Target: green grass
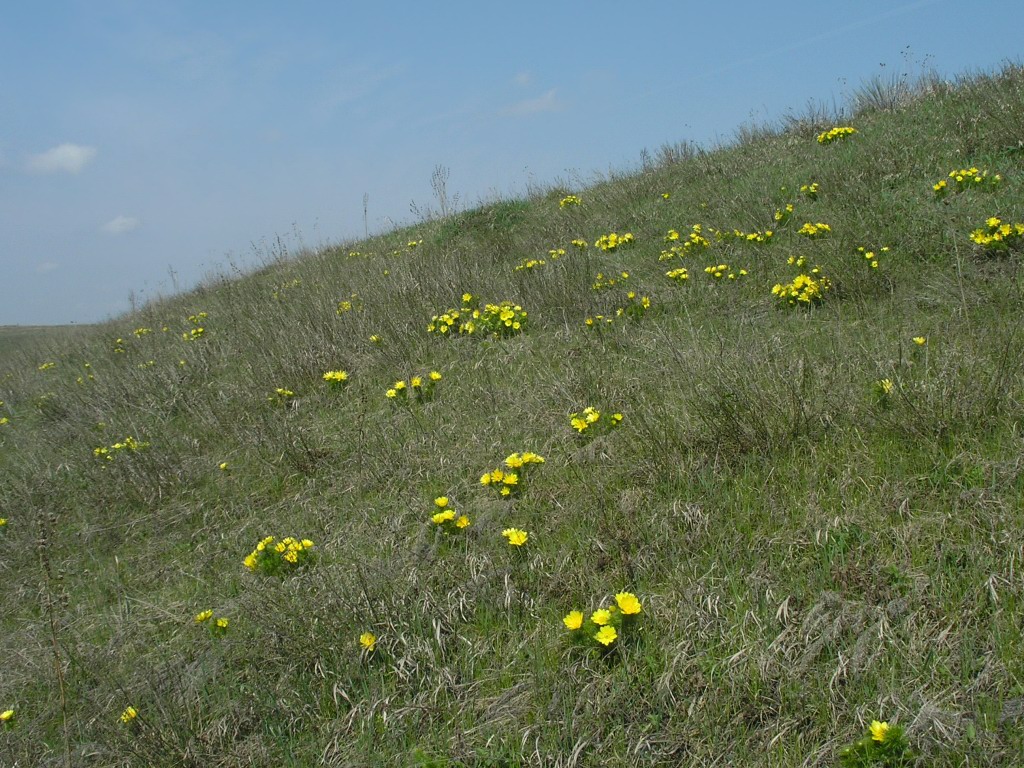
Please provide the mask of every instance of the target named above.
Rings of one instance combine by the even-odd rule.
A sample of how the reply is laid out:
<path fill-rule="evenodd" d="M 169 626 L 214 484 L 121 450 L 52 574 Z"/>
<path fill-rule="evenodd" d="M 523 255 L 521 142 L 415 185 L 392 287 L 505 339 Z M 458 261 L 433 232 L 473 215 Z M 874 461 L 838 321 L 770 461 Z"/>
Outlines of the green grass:
<path fill-rule="evenodd" d="M 65 325 L 63 326 L 0 326 L 0 355 L 6 356 L 19 352 L 33 352 L 43 359 L 51 346 L 66 349 L 72 341 L 91 332 L 94 326 L 86 325 Z"/>
<path fill-rule="evenodd" d="M 640 170 L 582 189 L 555 189 L 430 220 L 365 241 L 276 258 L 257 274 L 221 279 L 47 347 L 19 342 L 0 362 L 0 517 L 1 710 L 14 707 L 15 719 L 0 731 L 3 765 L 204 766 L 420 765 L 424 766 L 829 765 L 877 719 L 901 725 L 922 766 L 1018 765 L 1023 748 L 1024 481 L 1020 456 L 1024 390 L 1020 250 L 987 253 L 968 238 L 989 216 L 1024 222 L 1024 159 L 1017 126 L 1024 124 L 1024 71 L 1010 65 L 996 74 L 906 88 L 875 83 L 836 124 L 810 115 L 717 149 L 667 148 Z M 464 291 L 484 302 L 514 301 L 529 312 L 526 331 L 503 340 L 426 333 L 432 315 L 460 305 Z M 591 640 L 575 645 L 561 621 L 570 610 L 594 611 L 624 589 L 639 596 L 644 611 L 604 655 Z M 315 562 L 289 576 L 266 579 L 243 568 L 242 560 L 266 534 L 314 539 Z M 781 307 L 770 288 L 795 276 L 789 256 L 804 256 L 833 282 L 819 307 Z M 768 243 L 722 242 L 664 263 L 665 234 L 715 229 L 776 230 Z M 502 499 L 478 480 L 516 450 L 544 455 L 513 499 Z M 1005 177 L 1000 188 L 934 198 L 931 185 L 954 169 L 974 165 Z M 402 404 L 384 396 L 395 381 L 432 370 L 444 374 L 430 402 Z M 625 415 L 621 426 L 591 440 L 576 434 L 568 415 L 587 406 Z M 587 317 L 615 315 L 629 289 L 652 300 L 642 317 L 586 327 Z M 473 524 L 443 537 L 429 519 L 441 494 Z M 225 637 L 214 638 L 192 618 L 207 607 L 231 620 Z M 149 444 L 104 462 L 92 452 L 128 436 Z M 636 243 L 610 254 L 593 247 L 602 234 L 630 231 Z M 815 135 L 837 124 L 857 127 L 854 137 L 822 147 Z M 796 233 L 803 222 L 830 223 L 832 236 L 810 242 Z M 703 268 L 724 263 L 749 275 L 714 281 Z M 320 377 L 336 368 L 349 371 L 347 387 L 332 391 Z M 529 531 L 527 544 L 515 550 L 500 535 L 509 526 Z M 630 276 L 606 292 L 593 291 L 596 274 Z M 890 248 L 872 270 L 855 248 Z M 373 654 L 360 651 L 358 637 L 368 630 L 379 638 Z M 297 393 L 285 406 L 267 400 L 279 386 Z M 777 227 L 772 214 L 791 202 L 793 219 Z M 663 273 L 682 265 L 691 278 L 675 285 Z M 798 193 L 810 181 L 822 187 L 815 201 Z M 139 712 L 131 727 L 118 720 L 128 705 Z M 569 192 L 582 197 L 581 207 L 558 207 Z M 547 261 L 533 270 L 514 269 L 529 258 Z"/>

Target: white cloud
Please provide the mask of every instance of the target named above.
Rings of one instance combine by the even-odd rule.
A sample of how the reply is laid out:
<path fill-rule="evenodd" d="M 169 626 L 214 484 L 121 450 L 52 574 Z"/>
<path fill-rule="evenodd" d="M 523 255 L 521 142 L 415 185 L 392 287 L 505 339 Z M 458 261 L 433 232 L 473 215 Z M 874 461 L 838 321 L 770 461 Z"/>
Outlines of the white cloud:
<path fill-rule="evenodd" d="M 59 265 L 57 263 L 50 261 L 46 261 L 40 263 L 36 265 L 36 272 L 42 274 L 48 273 L 53 271 L 57 269 Z"/>
<path fill-rule="evenodd" d="M 524 100 L 516 103 L 502 110 L 501 114 L 507 116 L 524 116 L 546 112 L 553 112 L 561 110 L 564 106 L 556 99 L 556 89 L 551 89 L 543 95 L 537 98 Z"/>
<path fill-rule="evenodd" d="M 116 235 L 129 232 L 137 228 L 141 225 L 141 221 L 136 218 L 120 215 L 102 226 L 101 230 L 107 233 Z"/>
<path fill-rule="evenodd" d="M 28 165 L 29 170 L 38 173 L 46 173 L 65 172 L 77 174 L 96 156 L 97 150 L 92 147 L 87 147 L 69 143 L 64 143 L 42 153 L 29 156 Z"/>

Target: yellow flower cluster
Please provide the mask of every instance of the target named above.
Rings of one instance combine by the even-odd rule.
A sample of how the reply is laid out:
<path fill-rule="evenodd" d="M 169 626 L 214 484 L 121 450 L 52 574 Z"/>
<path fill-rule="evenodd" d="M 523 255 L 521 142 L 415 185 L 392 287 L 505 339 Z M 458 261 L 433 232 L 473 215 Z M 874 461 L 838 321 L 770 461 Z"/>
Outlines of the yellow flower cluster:
<path fill-rule="evenodd" d="M 128 706 L 122 713 L 120 716 L 120 721 L 125 725 L 130 725 L 137 718 L 138 712 L 134 707 Z"/>
<path fill-rule="evenodd" d="M 582 202 L 581 198 L 575 195 L 569 195 L 559 200 L 559 207 L 563 209 L 569 207 L 575 206 L 576 207 L 580 206 Z"/>
<path fill-rule="evenodd" d="M 713 234 L 716 240 L 722 242 L 729 242 L 733 241 L 763 244 L 771 241 L 774 234 L 772 230 L 745 232 L 738 229 L 734 229 L 730 231 L 722 230 L 713 230 Z"/>
<path fill-rule="evenodd" d="M 137 452 L 150 446 L 150 442 L 140 442 L 131 436 L 127 436 L 123 441 L 116 442 L 109 446 L 102 446 L 93 449 L 93 455 L 105 461 L 113 461 L 116 455 L 122 451 Z"/>
<path fill-rule="evenodd" d="M 728 264 L 723 263 L 706 267 L 703 271 L 714 279 L 718 280 L 724 278 L 731 280 L 736 280 L 746 277 L 749 272 L 745 269 L 731 269 Z"/>
<path fill-rule="evenodd" d="M 133 333 L 137 338 L 141 338 L 143 336 L 151 333 L 151 329 L 147 327 L 141 327 L 134 330 Z"/>
<path fill-rule="evenodd" d="M 612 232 L 599 237 L 595 244 L 596 247 L 606 252 L 611 252 L 616 250 L 620 247 L 628 246 L 636 242 L 633 233 L 627 232 L 620 236 L 616 233 Z"/>
<path fill-rule="evenodd" d="M 1017 223 L 1013 224 L 1007 223 L 996 217 L 992 217 L 986 220 L 986 228 L 980 228 L 973 231 L 970 235 L 970 239 L 977 244 L 982 246 L 989 250 L 1003 250 L 1016 245 L 1024 241 L 1024 223 Z"/>
<path fill-rule="evenodd" d="M 562 257 L 567 255 L 566 249 L 562 248 L 557 248 L 548 250 L 548 254 L 551 260 L 557 260 Z"/>
<path fill-rule="evenodd" d="M 463 304 L 462 309 L 450 309 L 441 314 L 434 315 L 427 327 L 427 333 L 449 334 L 486 335 L 496 338 L 512 336 L 524 330 L 526 326 L 527 312 L 519 305 L 506 300 L 498 304 L 485 304 L 482 309 L 474 306 L 474 297 L 467 293 L 462 296 Z"/>
<path fill-rule="evenodd" d="M 292 571 L 311 560 L 314 543 L 308 539 L 299 540 L 289 537 L 276 541 L 274 536 L 268 536 L 261 540 L 253 551 L 244 559 L 243 564 L 248 570 L 266 575 L 283 575 Z"/>
<path fill-rule="evenodd" d="M 515 271 L 531 270 L 545 265 L 547 261 L 540 259 L 526 259 L 515 267 Z"/>
<path fill-rule="evenodd" d="M 422 245 L 424 241 L 422 239 L 416 240 L 415 239 L 407 242 L 407 249 L 412 250 L 417 248 Z"/>
<path fill-rule="evenodd" d="M 15 714 L 15 710 L 11 709 L 0 712 L 0 723 L 5 725 L 13 722 Z"/>
<path fill-rule="evenodd" d="M 598 433 L 609 431 L 620 425 L 624 416 L 618 412 L 610 414 L 605 413 L 602 417 L 602 412 L 591 406 L 587 406 L 580 412 L 570 414 L 569 419 L 570 426 L 582 436 L 591 436 Z"/>
<path fill-rule="evenodd" d="M 333 389 L 340 389 L 347 383 L 349 376 L 347 372 L 343 370 L 326 371 L 322 377 Z"/>
<path fill-rule="evenodd" d="M 621 592 L 615 595 L 615 601 L 606 608 L 599 608 L 592 612 L 589 619 L 585 619 L 583 612 L 579 610 L 572 610 L 561 620 L 574 640 L 585 642 L 590 638 L 605 649 L 609 649 L 618 639 L 620 635 L 642 612 L 642 604 L 632 592 Z"/>
<path fill-rule="evenodd" d="M 613 277 L 607 276 L 600 272 L 595 276 L 595 280 L 592 286 L 593 291 L 600 291 L 609 289 L 615 286 L 618 282 L 628 280 L 629 278 L 629 273 L 625 271 L 621 271 L 618 277 Z"/>
<path fill-rule="evenodd" d="M 831 287 L 831 282 L 824 276 L 817 275 L 799 274 L 790 283 L 774 285 L 771 291 L 773 296 L 777 297 L 780 303 L 790 306 L 808 306 L 820 303 L 826 293 Z"/>
<path fill-rule="evenodd" d="M 678 269 L 671 270 L 665 273 L 666 277 L 678 283 L 682 283 L 689 279 L 689 274 L 687 268 L 676 268 Z"/>
<path fill-rule="evenodd" d="M 434 499 L 435 511 L 432 516 L 432 522 L 447 533 L 451 533 L 453 529 L 460 530 L 470 526 L 471 522 L 467 515 L 459 515 L 457 511 L 450 506 L 449 499 L 445 495 Z"/>
<path fill-rule="evenodd" d="M 508 497 L 519 493 L 525 482 L 526 476 L 531 466 L 542 464 L 546 461 L 542 456 L 532 452 L 512 453 L 504 461 L 505 469 L 497 468 L 482 475 L 480 479 L 480 484 L 494 488 L 501 497 Z"/>
<path fill-rule="evenodd" d="M 44 362 L 37 367 L 37 370 L 42 371 L 46 371 L 52 369 L 56 366 L 56 362 Z"/>
<path fill-rule="evenodd" d="M 932 188 L 936 198 L 946 197 L 950 191 L 961 192 L 971 188 L 981 188 L 991 190 L 998 188 L 1004 179 L 998 173 L 990 176 L 988 170 L 981 170 L 975 167 L 964 169 L 955 169 L 949 172 L 947 178 L 953 181 L 954 185 L 951 190 L 947 179 L 943 179 L 934 184 Z"/>
<path fill-rule="evenodd" d="M 774 214 L 774 221 L 780 225 L 785 224 L 791 217 L 795 209 L 793 204 L 788 204 L 783 208 L 777 209 Z"/>
<path fill-rule="evenodd" d="M 879 265 L 879 254 L 888 253 L 890 249 L 887 245 L 877 250 L 869 250 L 865 247 L 861 246 L 856 249 L 859 254 L 861 254 L 868 266 L 872 269 L 878 269 Z"/>
<path fill-rule="evenodd" d="M 817 239 L 829 235 L 832 231 L 830 225 L 820 222 L 815 223 L 807 222 L 801 226 L 797 233 L 810 239 Z"/>
<path fill-rule="evenodd" d="M 195 341 L 201 338 L 205 333 L 205 328 L 201 326 L 198 326 L 182 333 L 182 339 L 186 341 Z"/>
<path fill-rule="evenodd" d="M 854 127 L 835 127 L 822 133 L 817 136 L 817 142 L 823 145 L 832 143 L 847 138 L 858 132 Z"/>
<path fill-rule="evenodd" d="M 516 528 L 510 528 L 502 530 L 502 536 L 506 538 L 510 546 L 517 547 L 521 547 L 527 542 L 529 535 L 527 531 Z"/>
<path fill-rule="evenodd" d="M 876 392 L 880 397 L 884 398 L 892 394 L 895 388 L 894 382 L 888 378 L 884 378 L 876 381 L 874 387 Z"/>
<path fill-rule="evenodd" d="M 433 398 L 435 385 L 442 379 L 442 374 L 437 371 L 431 371 L 427 374 L 412 376 L 408 382 L 404 380 L 398 380 L 384 393 L 388 399 L 408 401 L 411 393 L 413 400 L 420 402 L 425 402 Z"/>
<path fill-rule="evenodd" d="M 340 300 L 337 305 L 336 310 L 336 315 L 341 316 L 347 313 L 355 310 L 357 311 L 362 309 L 362 303 L 357 293 L 352 293 L 348 299 Z"/>
<path fill-rule="evenodd" d="M 220 637 L 226 634 L 229 626 L 229 621 L 226 617 L 221 617 L 214 619 L 214 614 L 212 610 L 208 609 L 201 612 L 195 616 L 195 623 L 201 625 L 205 625 L 213 636 Z"/>
<path fill-rule="evenodd" d="M 809 184 L 803 184 L 800 188 L 800 193 L 809 199 L 816 199 L 820 190 L 820 185 L 816 181 Z"/>
<path fill-rule="evenodd" d="M 579 250 L 583 251 L 588 249 L 589 245 L 587 241 L 583 239 L 578 238 L 572 240 L 570 244 Z"/>
<path fill-rule="evenodd" d="M 268 401 L 274 404 L 283 406 L 286 405 L 294 399 L 297 393 L 289 389 L 280 387 L 275 389 L 273 393 L 268 396 Z"/>
<path fill-rule="evenodd" d="M 690 232 L 685 238 L 675 229 L 669 230 L 664 239 L 673 244 L 668 250 L 663 250 L 658 261 L 664 261 L 683 256 L 691 250 L 709 248 L 711 243 L 702 233 L 702 224 L 693 224 Z"/>

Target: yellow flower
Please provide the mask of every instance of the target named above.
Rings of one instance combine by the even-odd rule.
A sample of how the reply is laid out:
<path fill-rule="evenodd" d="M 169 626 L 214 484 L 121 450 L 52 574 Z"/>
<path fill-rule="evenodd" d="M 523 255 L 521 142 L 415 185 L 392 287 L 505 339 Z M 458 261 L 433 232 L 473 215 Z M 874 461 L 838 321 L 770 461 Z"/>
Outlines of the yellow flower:
<path fill-rule="evenodd" d="M 570 630 L 578 630 L 582 626 L 584 617 L 581 611 L 573 610 L 563 618 L 563 624 Z"/>
<path fill-rule="evenodd" d="M 434 499 L 434 503 L 437 507 L 442 509 L 448 506 L 449 500 L 446 496 L 442 496 Z"/>
<path fill-rule="evenodd" d="M 435 371 L 430 371 L 429 376 L 430 380 L 435 382 L 442 380 L 442 373 Z"/>
<path fill-rule="evenodd" d="M 289 550 L 283 555 L 283 559 L 288 562 L 292 564 L 297 564 L 298 558 L 297 552 L 293 550 Z"/>
<path fill-rule="evenodd" d="M 307 539 L 303 539 L 301 542 L 302 547 L 305 549 L 311 549 L 314 545 L 314 541 Z"/>
<path fill-rule="evenodd" d="M 918 337 L 913 337 L 912 341 L 918 346 L 922 346 L 926 344 L 926 338 L 922 336 L 916 336 Z"/>
<path fill-rule="evenodd" d="M 870 731 L 872 739 L 877 742 L 884 742 L 890 728 L 889 723 L 873 720 L 870 725 Z"/>
<path fill-rule="evenodd" d="M 456 513 L 452 510 L 445 510 L 437 513 L 432 516 L 433 523 L 440 525 L 444 523 L 455 519 Z"/>
<path fill-rule="evenodd" d="M 621 592 L 615 595 L 615 599 L 618 607 L 624 615 L 632 615 L 639 614 L 642 610 L 641 604 L 633 593 L 625 592 Z"/>
<path fill-rule="evenodd" d="M 324 372 L 322 379 L 330 383 L 335 383 L 339 384 L 348 381 L 348 375 L 346 371 L 340 370 L 333 371 Z"/>
<path fill-rule="evenodd" d="M 369 652 L 374 652 L 377 641 L 377 637 L 371 632 L 363 632 L 359 638 L 359 642 L 362 648 Z"/>
<path fill-rule="evenodd" d="M 607 624 L 611 618 L 611 611 L 606 609 L 598 609 L 592 613 L 591 620 L 595 625 L 602 626 Z"/>
<path fill-rule="evenodd" d="M 605 646 L 608 646 L 616 640 L 618 635 L 616 629 L 612 626 L 607 625 L 603 626 L 595 633 L 594 638 L 598 642 Z"/>
<path fill-rule="evenodd" d="M 417 389 L 422 387 L 422 378 L 418 376 L 413 376 L 410 381 L 411 388 Z"/>
<path fill-rule="evenodd" d="M 503 530 L 502 534 L 508 541 L 511 546 L 521 547 L 528 539 L 528 533 L 523 530 L 514 528 L 511 528 Z"/>
<path fill-rule="evenodd" d="M 390 389 L 386 391 L 386 397 L 393 399 L 397 397 L 397 391 L 394 389 Z"/>
<path fill-rule="evenodd" d="M 502 482 L 508 486 L 518 485 L 518 474 L 511 472 L 505 474 Z"/>
<path fill-rule="evenodd" d="M 220 471 L 227 471 L 229 468 L 228 462 L 222 462 L 218 464 L 218 467 Z"/>
<path fill-rule="evenodd" d="M 123 711 L 120 717 L 121 722 L 125 724 L 130 724 L 137 716 L 137 711 L 134 707 L 130 706 Z"/>
<path fill-rule="evenodd" d="M 462 529 L 468 527 L 470 524 L 470 520 L 466 515 L 462 515 L 457 519 L 455 524 L 458 528 Z"/>
<path fill-rule="evenodd" d="M 14 718 L 15 712 L 13 709 L 8 709 L 0 713 L 0 722 L 6 723 L 10 721 Z"/>
<path fill-rule="evenodd" d="M 6 525 L 7 523 L 7 519 L 5 518 L 0 518 L 0 527 L 2 527 Z"/>
<path fill-rule="evenodd" d="M 213 615 L 213 610 L 208 609 L 201 612 L 195 616 L 195 622 L 200 623 L 204 622 L 210 619 Z"/>
<path fill-rule="evenodd" d="M 399 391 L 406 389 L 406 381 L 402 380 L 394 382 L 396 383 L 393 386 L 394 390 Z"/>
<path fill-rule="evenodd" d="M 888 395 L 892 392 L 894 388 L 894 384 L 891 379 L 886 378 L 879 381 L 878 385 L 880 389 L 883 394 Z"/>
<path fill-rule="evenodd" d="M 222 617 L 217 619 L 216 618 L 215 626 L 219 629 L 223 631 L 227 629 L 230 621 L 226 618 Z"/>
<path fill-rule="evenodd" d="M 257 561 L 257 557 L 255 553 L 252 553 L 244 559 L 243 563 L 246 568 L 253 571 L 256 567 Z"/>

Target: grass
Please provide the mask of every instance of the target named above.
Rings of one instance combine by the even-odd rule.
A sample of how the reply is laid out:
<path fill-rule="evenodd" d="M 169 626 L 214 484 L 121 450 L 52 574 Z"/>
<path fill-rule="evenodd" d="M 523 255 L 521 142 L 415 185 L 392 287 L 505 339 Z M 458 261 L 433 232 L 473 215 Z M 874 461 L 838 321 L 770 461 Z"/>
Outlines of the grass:
<path fill-rule="evenodd" d="M 21 343 L 0 362 L 0 504 L 1 708 L 16 710 L 0 737 L 3 765 L 199 766 L 414 765 L 429 766 L 830 765 L 878 719 L 902 726 L 921 766 L 1017 765 L 1024 748 L 1024 613 L 1021 433 L 1024 352 L 1019 248 L 990 253 L 968 237 L 990 217 L 1024 222 L 1024 161 L 1016 129 L 1024 120 L 1024 71 L 1011 65 L 996 73 L 918 87 L 865 89 L 854 112 L 833 123 L 818 111 L 719 148 L 667 147 L 641 168 L 582 189 L 555 188 L 315 252 L 283 253 L 253 275 L 220 279 L 46 347 Z M 529 312 L 525 332 L 502 339 L 427 334 L 431 316 L 460 305 L 466 291 L 482 302 L 513 301 Z M 575 644 L 561 619 L 574 609 L 589 615 L 623 590 L 637 594 L 644 611 L 604 653 L 590 639 Z M 314 561 L 286 576 L 262 577 L 241 563 L 265 535 L 313 539 Z M 770 288 L 797 275 L 787 257 L 803 256 L 832 282 L 820 306 L 783 307 Z M 508 500 L 478 480 L 518 450 L 545 456 Z M 1003 185 L 935 198 L 931 186 L 953 169 L 973 166 L 1003 175 Z M 386 398 L 395 381 L 434 370 L 443 374 L 429 402 Z M 575 432 L 568 418 L 588 406 L 623 414 L 623 424 L 595 437 Z M 660 262 L 668 229 L 686 235 L 699 223 L 712 246 Z M 430 519 L 441 495 L 473 524 L 444 536 Z M 626 290 L 651 299 L 647 312 L 588 328 L 584 320 L 629 306 Z M 715 241 L 711 230 L 775 231 L 769 242 Z M 632 232 L 636 242 L 607 253 L 593 246 L 600 235 Z M 193 618 L 207 608 L 231 622 L 219 638 Z M 826 147 L 814 140 L 821 131 L 848 123 L 858 133 Z M 813 241 L 796 234 L 803 222 L 828 222 L 832 235 Z M 593 291 L 596 274 L 630 276 L 606 291 Z M 746 277 L 713 279 L 703 269 L 720 263 Z M 512 548 L 500 532 L 523 528 L 528 542 Z M 331 389 L 321 375 L 345 369 L 348 383 Z M 685 265 L 691 277 L 677 285 L 663 273 Z M 780 226 L 772 215 L 790 202 L 795 213 Z M 362 632 L 378 637 L 373 653 L 360 649 Z M 798 190 L 813 181 L 821 186 L 813 201 Z M 873 270 L 856 247 L 880 254 Z M 148 447 L 111 448 L 131 436 Z M 583 205 L 558 206 L 572 192 Z"/>

